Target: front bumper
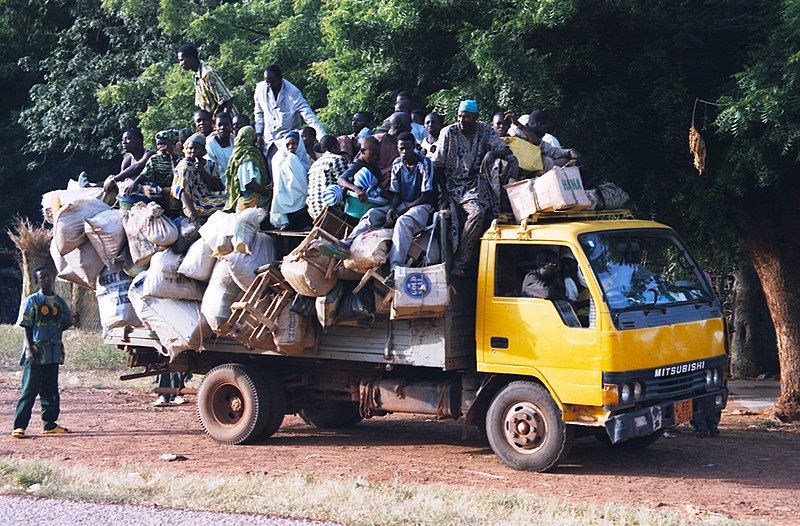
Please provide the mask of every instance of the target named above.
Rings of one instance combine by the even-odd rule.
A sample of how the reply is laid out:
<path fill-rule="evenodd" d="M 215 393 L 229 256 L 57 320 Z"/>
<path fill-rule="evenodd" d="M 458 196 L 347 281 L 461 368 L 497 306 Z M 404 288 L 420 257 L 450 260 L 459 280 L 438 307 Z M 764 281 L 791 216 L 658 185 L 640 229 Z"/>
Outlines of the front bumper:
<path fill-rule="evenodd" d="M 670 401 L 618 415 L 610 418 L 606 421 L 605 426 L 612 443 L 616 443 L 636 437 L 649 435 L 661 429 L 673 427 L 676 425 L 674 411 L 675 401 Z M 727 387 L 692 398 L 692 418 L 704 418 L 724 409 L 727 403 L 728 392 Z"/>

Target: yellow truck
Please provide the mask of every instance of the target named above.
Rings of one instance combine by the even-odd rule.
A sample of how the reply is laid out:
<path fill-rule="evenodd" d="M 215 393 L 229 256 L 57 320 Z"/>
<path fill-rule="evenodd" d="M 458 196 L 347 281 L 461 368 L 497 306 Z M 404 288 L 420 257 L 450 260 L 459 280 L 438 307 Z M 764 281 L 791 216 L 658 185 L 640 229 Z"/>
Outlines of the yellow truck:
<path fill-rule="evenodd" d="M 483 430 L 499 460 L 512 468 L 537 471 L 550 470 L 566 457 L 575 438 L 592 435 L 613 447 L 642 448 L 656 441 L 664 430 L 695 418 L 711 418 L 726 406 L 727 336 L 722 310 L 705 275 L 674 231 L 661 223 L 633 219 L 625 211 L 534 215 L 519 224 L 495 220 L 482 237 L 476 277 L 452 281 L 451 308 L 440 318 L 408 320 L 377 319 L 370 327 L 335 326 L 322 334 L 312 346 L 296 356 L 249 349 L 225 337 L 206 342 L 203 350 L 183 352 L 169 364 L 155 336 L 146 329 L 112 329 L 106 340 L 129 352 L 130 366 L 145 366 L 145 371 L 128 377 L 152 375 L 165 371 L 189 371 L 205 375 L 197 394 L 198 417 L 208 436 L 222 444 L 237 444 L 265 440 L 278 430 L 285 415 L 297 413 L 312 427 L 337 428 L 353 425 L 365 418 L 397 413 L 419 413 L 441 418 L 464 418 L 465 430 L 471 425 Z M 572 260 L 578 265 L 572 284 L 583 292 L 579 298 L 551 300 L 522 296 L 523 282 L 544 251 Z"/>

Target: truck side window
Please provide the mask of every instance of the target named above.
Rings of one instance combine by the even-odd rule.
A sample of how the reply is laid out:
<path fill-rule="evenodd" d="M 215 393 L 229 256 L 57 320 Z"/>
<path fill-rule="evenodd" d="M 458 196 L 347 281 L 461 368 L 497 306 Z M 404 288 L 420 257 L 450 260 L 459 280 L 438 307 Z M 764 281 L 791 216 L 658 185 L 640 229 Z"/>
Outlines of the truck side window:
<path fill-rule="evenodd" d="M 531 297 L 552 300 L 565 324 L 572 327 L 589 327 L 591 300 L 583 275 L 571 250 L 567 247 L 555 245 L 538 245 L 528 244 L 502 244 L 497 247 L 495 266 L 495 297 Z"/>

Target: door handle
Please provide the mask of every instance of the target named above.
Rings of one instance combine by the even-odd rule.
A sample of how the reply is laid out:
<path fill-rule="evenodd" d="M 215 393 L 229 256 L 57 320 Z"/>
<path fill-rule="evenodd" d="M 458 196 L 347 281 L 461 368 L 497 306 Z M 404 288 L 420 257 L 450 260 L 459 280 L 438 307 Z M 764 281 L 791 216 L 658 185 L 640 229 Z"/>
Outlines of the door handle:
<path fill-rule="evenodd" d="M 504 349 L 508 349 L 509 345 L 509 341 L 508 338 L 502 337 L 490 337 L 490 346 L 493 348 Z"/>

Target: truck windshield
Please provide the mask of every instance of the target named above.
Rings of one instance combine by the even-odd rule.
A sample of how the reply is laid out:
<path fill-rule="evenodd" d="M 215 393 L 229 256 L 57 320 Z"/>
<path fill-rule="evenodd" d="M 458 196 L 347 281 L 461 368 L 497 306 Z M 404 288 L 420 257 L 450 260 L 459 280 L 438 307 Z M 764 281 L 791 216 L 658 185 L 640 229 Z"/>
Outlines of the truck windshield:
<path fill-rule="evenodd" d="M 580 243 L 603 290 L 610 308 L 614 310 L 632 310 L 642 308 L 662 308 L 670 305 L 691 302 L 713 302 L 713 296 L 702 273 L 679 240 L 671 232 L 664 230 L 632 230 L 594 233 L 579 236 Z"/>

